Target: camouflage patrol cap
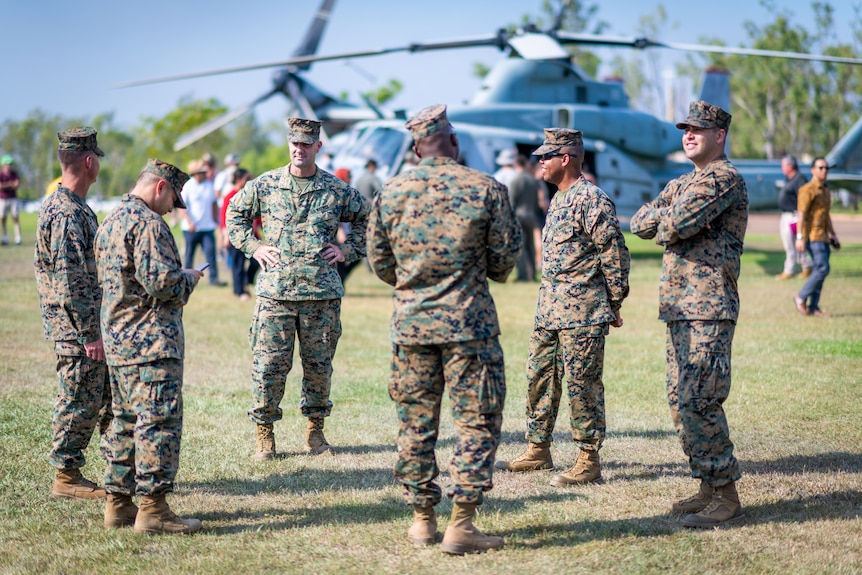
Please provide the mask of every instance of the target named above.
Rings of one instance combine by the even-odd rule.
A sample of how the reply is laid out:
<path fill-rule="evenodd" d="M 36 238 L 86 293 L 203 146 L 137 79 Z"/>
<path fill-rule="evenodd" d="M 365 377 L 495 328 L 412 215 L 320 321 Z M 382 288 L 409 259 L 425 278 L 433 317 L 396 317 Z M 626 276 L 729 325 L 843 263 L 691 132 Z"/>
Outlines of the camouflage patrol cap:
<path fill-rule="evenodd" d="M 432 135 L 438 132 L 449 125 L 449 121 L 446 113 L 447 109 L 445 105 L 437 104 L 423 109 L 405 123 L 405 127 L 411 131 L 414 142 Z"/>
<path fill-rule="evenodd" d="M 318 121 L 299 118 L 288 118 L 287 123 L 290 129 L 288 137 L 288 141 L 292 143 L 298 143 L 313 144 L 319 141 L 319 135 L 322 123 Z"/>
<path fill-rule="evenodd" d="M 181 194 L 183 187 L 190 177 L 189 175 L 178 168 L 168 163 L 155 159 L 148 159 L 147 163 L 143 171 L 151 173 L 168 182 L 176 193 L 176 198 L 174 204 L 175 208 L 186 209 L 186 205 L 183 201 Z"/>
<path fill-rule="evenodd" d="M 58 151 L 91 151 L 95 153 L 100 157 L 105 155 L 103 151 L 98 147 L 97 138 L 97 131 L 90 127 L 78 127 L 59 132 L 57 134 L 59 140 Z"/>
<path fill-rule="evenodd" d="M 531 153 L 540 156 L 548 153 L 557 151 L 565 147 L 576 147 L 583 146 L 583 133 L 579 130 L 551 128 L 544 128 L 545 139 L 543 145 Z"/>
<path fill-rule="evenodd" d="M 689 126 L 700 128 L 719 128 L 727 130 L 731 122 L 732 116 L 721 108 L 713 105 L 701 100 L 690 102 L 688 117 L 683 121 L 675 125 L 679 129 L 685 129 Z"/>

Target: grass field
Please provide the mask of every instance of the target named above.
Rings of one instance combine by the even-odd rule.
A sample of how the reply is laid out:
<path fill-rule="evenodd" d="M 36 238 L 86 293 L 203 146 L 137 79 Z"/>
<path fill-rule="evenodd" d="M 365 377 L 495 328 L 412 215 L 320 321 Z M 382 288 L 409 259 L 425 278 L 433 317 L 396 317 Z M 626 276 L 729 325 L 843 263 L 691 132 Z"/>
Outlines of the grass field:
<path fill-rule="evenodd" d="M 613 331 L 607 342 L 605 374 L 608 436 L 602 451 L 604 482 L 566 491 L 549 486 L 550 473 L 498 474 L 477 521 L 482 530 L 506 538 L 505 549 L 479 556 L 448 557 L 435 548 L 415 549 L 405 539 L 411 516 L 392 477 L 397 422 L 388 394 L 390 289 L 360 266 L 348 281 L 342 316 L 344 331 L 335 360 L 332 416 L 327 420 L 326 437 L 339 449 L 335 457 L 312 457 L 301 453 L 304 422 L 298 411 L 298 371 L 289 376 L 284 419 L 276 425 L 277 446 L 288 455 L 270 462 L 252 463 L 255 431 L 245 414 L 250 402 L 248 331 L 253 303 L 235 301 L 228 289 L 200 285 L 186 309 L 185 420 L 180 470 L 170 504 L 182 515 L 203 519 L 205 531 L 197 536 L 136 537 L 131 530 L 104 530 L 101 504 L 49 498 L 53 472 L 47 460 L 55 376 L 51 344 L 43 340 L 32 266 L 35 215 L 25 215 L 25 246 L 0 249 L 0 573 L 470 573 L 474 575 L 517 573 L 862 573 L 862 265 L 862 244 L 848 244 L 835 254 L 821 304 L 833 317 L 820 319 L 798 316 L 790 299 L 802 281 L 776 282 L 784 256 L 777 237 L 749 236 L 740 280 L 742 309 L 734 347 L 734 384 L 726 408 L 744 476 L 738 485 L 747 518 L 737 527 L 703 531 L 686 530 L 666 511 L 670 502 L 696 488 L 670 422 L 664 391 L 664 326 L 656 319 L 660 252 L 656 245 L 628 236 L 632 257 L 631 295 L 622 308 L 626 327 Z M 511 458 L 523 448 L 524 369 L 537 285 L 492 285 L 502 325 L 508 385 L 501 458 Z M 559 418 L 553 451 L 557 467 L 569 467 L 574 456 L 566 419 Z M 448 412 L 441 426 L 439 460 L 444 471 L 453 448 L 454 429 Z M 101 482 L 103 464 L 93 440 L 84 474 Z M 451 507 L 447 500 L 438 507 L 443 530 Z"/>

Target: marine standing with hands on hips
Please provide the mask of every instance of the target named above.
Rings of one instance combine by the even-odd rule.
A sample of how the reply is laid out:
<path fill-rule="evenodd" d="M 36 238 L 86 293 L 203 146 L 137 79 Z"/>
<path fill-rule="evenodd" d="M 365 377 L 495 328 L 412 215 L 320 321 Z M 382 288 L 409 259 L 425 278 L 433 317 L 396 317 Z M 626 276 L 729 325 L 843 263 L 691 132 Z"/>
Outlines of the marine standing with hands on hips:
<path fill-rule="evenodd" d="M 176 208 L 185 208 L 180 191 L 190 176 L 170 164 L 151 158 L 140 174 L 134 187 L 100 226 L 96 239 L 96 254 L 99 278 L 103 294 L 101 321 L 105 352 L 110 374 L 114 420 L 102 444 L 108 462 L 105 477 L 107 500 L 104 521 L 106 528 L 134 527 L 135 533 L 193 533 L 203 529 L 199 519 L 181 519 L 171 510 L 165 496 L 172 491 L 179 464 L 183 417 L 183 367 L 184 353 L 183 308 L 204 273 L 194 269 L 183 269 L 178 249 L 170 229 L 162 217 Z M 140 494 L 140 509 L 134 505 L 132 497 Z"/>
<path fill-rule="evenodd" d="M 304 449 L 311 454 L 333 453 L 324 435 L 324 420 L 332 410 L 330 395 L 333 359 L 341 332 L 340 311 L 344 289 L 336 268 L 338 262 L 350 263 L 364 257 L 368 205 L 356 189 L 316 166 L 315 159 L 320 149 L 320 122 L 301 118 L 288 118 L 290 164 L 265 173 L 245 185 L 229 203 L 226 220 L 231 243 L 249 257 L 254 257 L 262 266 L 254 288 L 257 296 L 250 335 L 253 356 L 252 379 L 252 407 L 247 413 L 258 429 L 254 460 L 268 460 L 277 456 L 273 423 L 282 418 L 281 402 L 285 391 L 285 380 L 292 367 L 295 337 L 298 341 L 303 370 L 300 411 L 308 419 Z M 335 240 L 341 222 L 351 223 L 351 230 L 340 247 Z M 256 238 L 253 223 L 259 217 L 262 221 L 263 240 Z"/>
<path fill-rule="evenodd" d="M 688 456 L 692 477 L 700 480 L 700 489 L 694 496 L 675 502 L 672 511 L 687 513 L 682 522 L 685 527 L 706 528 L 714 527 L 744 516 L 735 485 L 742 475 L 733 449 L 723 405 L 731 389 L 731 347 L 739 311 L 738 281 L 743 242 L 748 220 L 748 192 L 743 178 L 726 157 L 724 150 L 732 115 L 702 100 L 690 103 L 688 118 L 676 127 L 685 130 L 682 139 L 684 153 L 695 165 L 695 170 L 670 181 L 657 198 L 640 208 L 631 220 L 631 231 L 643 239 L 653 239 L 664 248 L 660 286 L 659 319 L 666 322 L 666 386 L 671 415 L 684 452 Z"/>
<path fill-rule="evenodd" d="M 503 283 L 517 262 L 521 244 L 521 228 L 510 206 L 506 187 L 489 176 L 459 164 L 459 143 L 442 104 L 423 109 L 405 124 L 414 139 L 413 150 L 421 160 L 417 167 L 388 181 L 374 201 L 368 227 L 368 258 L 375 275 L 394 287 L 394 308 L 390 330 L 393 347 L 389 391 L 400 421 L 395 475 L 403 487 L 404 501 L 414 509 L 414 521 L 406 536 L 417 546 L 436 542 L 437 519 L 434 507 L 443 497 L 435 480 L 439 473 L 435 453 L 444 387 L 448 388 L 458 438 L 450 467 L 452 482 L 446 493 L 453 501 L 453 513 L 442 540 L 441 551 L 452 554 L 474 553 L 503 547 L 503 538 L 484 534 L 472 524 L 476 509 L 483 501 L 483 494 L 492 488 L 493 463 L 500 436 L 506 389 L 503 352 L 498 340 L 500 332 L 495 306 L 488 287 L 488 279 Z"/>

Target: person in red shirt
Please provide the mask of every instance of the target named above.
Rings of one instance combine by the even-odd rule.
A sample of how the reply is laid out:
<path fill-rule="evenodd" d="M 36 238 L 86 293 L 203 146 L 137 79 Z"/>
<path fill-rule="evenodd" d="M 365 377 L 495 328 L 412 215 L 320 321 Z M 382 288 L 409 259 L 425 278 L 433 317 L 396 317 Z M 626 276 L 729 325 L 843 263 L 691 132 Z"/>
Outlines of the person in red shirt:
<path fill-rule="evenodd" d="M 254 259 L 247 260 L 244 254 L 230 243 L 226 227 L 226 214 L 230 201 L 253 177 L 248 171 L 242 168 L 237 168 L 233 175 L 233 188 L 224 197 L 220 212 L 220 219 L 222 246 L 226 251 L 228 261 L 231 267 L 233 282 L 233 291 L 240 301 L 248 300 L 250 296 L 246 288 L 250 284 L 252 284 L 259 268 L 259 263 Z M 260 224 L 259 220 L 254 224 L 255 230 L 259 229 Z M 246 261 L 249 262 L 246 268 Z"/>

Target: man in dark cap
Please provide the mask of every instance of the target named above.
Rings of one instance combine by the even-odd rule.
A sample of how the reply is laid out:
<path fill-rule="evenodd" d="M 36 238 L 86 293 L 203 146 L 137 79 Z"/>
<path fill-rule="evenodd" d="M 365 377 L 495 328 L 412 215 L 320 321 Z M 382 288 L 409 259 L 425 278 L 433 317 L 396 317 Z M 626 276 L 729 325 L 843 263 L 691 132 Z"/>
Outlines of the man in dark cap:
<path fill-rule="evenodd" d="M 578 129 L 545 129 L 545 142 L 532 154 L 538 156 L 543 167 L 543 179 L 560 189 L 551 200 L 543 233 L 542 275 L 527 367 L 527 450 L 511 461 L 497 461 L 496 468 L 517 472 L 553 469 L 550 447 L 563 388 L 568 392 L 570 425 L 574 443 L 579 449 L 575 463 L 570 469 L 553 477 L 550 485 L 568 487 L 595 481 L 601 477 L 599 452 L 606 434 L 603 375 L 605 339 L 611 326 L 622 327 L 621 306 L 629 291 L 630 257 L 617 218 L 614 204 L 604 192 L 586 179 L 581 169 L 585 153 L 582 134 Z"/>
<path fill-rule="evenodd" d="M 262 266 L 254 288 L 257 298 L 251 329 L 253 396 L 249 417 L 258 426 L 254 460 L 271 460 L 276 454 L 273 424 L 282 418 L 281 401 L 285 391 L 285 380 L 292 367 L 295 339 L 299 339 L 299 349 L 303 370 L 300 411 L 308 419 L 304 447 L 311 454 L 333 453 L 323 433 L 324 419 L 333 410 L 330 398 L 332 361 L 341 332 L 340 311 L 344 289 L 336 267 L 337 262 L 349 264 L 364 257 L 368 205 L 356 189 L 315 165 L 315 160 L 320 148 L 320 122 L 307 119 L 289 118 L 289 136 L 290 164 L 265 173 L 250 182 L 231 200 L 227 213 L 227 224 L 231 243 L 248 257 L 254 257 Z M 345 242 L 339 245 L 336 239 L 341 222 L 351 223 Z M 252 222 L 261 217 L 264 242 L 256 237 Z"/>
<path fill-rule="evenodd" d="M 98 274 L 103 294 L 101 321 L 105 354 L 110 374 L 114 418 L 102 444 L 108 461 L 105 477 L 107 496 L 104 523 L 107 528 L 134 527 L 135 533 L 194 533 L 203 527 L 199 520 L 178 518 L 167 504 L 166 493 L 172 492 L 179 462 L 183 415 L 182 386 L 184 352 L 183 309 L 203 273 L 194 269 L 183 269 L 177 247 L 170 229 L 162 217 L 176 208 L 186 208 L 180 193 L 189 176 L 171 164 L 151 159 L 142 170 L 134 187 L 99 227 L 95 244 Z M 134 506 L 133 495 L 140 495 L 140 509 Z"/>
<path fill-rule="evenodd" d="M 683 526 L 703 528 L 713 527 L 744 516 L 735 487 L 741 473 L 733 449 L 723 405 L 731 388 L 731 347 L 739 309 L 738 278 L 748 215 L 748 194 L 744 180 L 723 152 L 732 116 L 718 107 L 702 101 L 691 102 L 688 118 L 676 126 L 684 131 L 682 142 L 685 154 L 695 165 L 695 170 L 671 181 L 656 199 L 640 208 L 631 221 L 631 231 L 643 239 L 652 239 L 665 248 L 660 286 L 659 319 L 666 322 L 667 393 L 672 418 L 694 478 L 701 480 L 699 491 L 693 496 L 673 503 L 672 511 L 688 514 L 683 518 Z"/>
<path fill-rule="evenodd" d="M 414 139 L 413 150 L 421 160 L 417 167 L 390 180 L 376 197 L 368 223 L 368 257 L 375 274 L 395 288 L 391 332 L 393 355 L 389 389 L 400 420 L 395 477 L 402 483 L 405 502 L 414 507 L 414 522 L 407 534 L 410 541 L 421 546 L 435 543 L 437 523 L 434 507 L 441 499 L 435 451 L 444 386 L 448 385 L 454 420 L 459 436 L 450 467 L 452 482 L 446 493 L 453 501 L 452 517 L 443 537 L 442 552 L 461 555 L 499 548 L 505 543 L 501 537 L 486 536 L 472 524 L 476 509 L 492 486 L 493 461 L 499 442 L 505 394 L 505 374 L 495 306 L 488 287 L 488 279 L 504 282 L 518 259 L 521 244 L 520 227 L 509 204 L 506 187 L 487 175 L 458 164 L 459 143 L 442 105 L 427 107 L 406 123 Z"/>
<path fill-rule="evenodd" d="M 53 445 L 48 460 L 57 470 L 52 496 L 86 499 L 105 498 L 105 490 L 83 477 L 80 470 L 85 464 L 84 452 L 96 427 L 104 434 L 111 419 L 111 397 L 99 320 L 102 293 L 98 282 L 94 252 L 94 241 L 98 224 L 96 215 L 86 203 L 88 190 L 98 177 L 103 151 L 97 146 L 96 131 L 91 128 L 75 128 L 58 133 L 59 142 L 57 155 L 61 166 L 62 180 L 57 189 L 41 206 L 37 227 L 34 264 L 45 337 L 54 343 L 59 384 L 52 422 Z"/>

